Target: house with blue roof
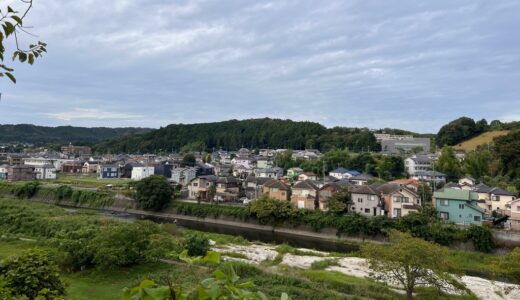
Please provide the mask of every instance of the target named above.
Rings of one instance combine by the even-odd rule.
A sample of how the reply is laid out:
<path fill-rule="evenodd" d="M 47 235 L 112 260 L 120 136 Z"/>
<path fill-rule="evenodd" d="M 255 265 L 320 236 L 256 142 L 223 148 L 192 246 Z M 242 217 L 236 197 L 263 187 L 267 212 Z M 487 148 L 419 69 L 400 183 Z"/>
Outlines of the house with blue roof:
<path fill-rule="evenodd" d="M 360 172 L 354 170 L 350 170 L 342 167 L 338 167 L 338 168 L 329 172 L 329 176 L 335 177 L 336 178 L 340 180 L 344 179 L 348 179 L 352 177 L 360 175 Z"/>
<path fill-rule="evenodd" d="M 463 225 L 481 225 L 485 215 L 485 211 L 480 207 L 478 205 L 478 193 L 473 191 L 458 189 L 446 188 L 433 194 L 433 204 L 440 218 L 449 221 Z"/>

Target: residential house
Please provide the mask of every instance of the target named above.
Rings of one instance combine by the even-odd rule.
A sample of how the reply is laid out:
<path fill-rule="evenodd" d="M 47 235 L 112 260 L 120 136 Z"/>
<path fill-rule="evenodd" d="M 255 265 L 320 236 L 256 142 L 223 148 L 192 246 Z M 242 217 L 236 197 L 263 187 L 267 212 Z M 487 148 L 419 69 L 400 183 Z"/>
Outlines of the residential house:
<path fill-rule="evenodd" d="M 341 180 L 342 179 L 348 179 L 352 177 L 360 175 L 359 171 L 351 170 L 341 167 L 338 168 L 329 172 L 329 176 L 331 176 Z"/>
<path fill-rule="evenodd" d="M 4 165 L 0 165 L 0 180 L 6 180 L 7 178 L 8 170 L 9 166 L 6 164 L 2 164 Z"/>
<path fill-rule="evenodd" d="M 235 201 L 238 199 L 239 189 L 239 182 L 235 177 L 229 176 L 227 177 L 220 177 L 216 182 L 216 201 Z"/>
<path fill-rule="evenodd" d="M 238 165 L 233 168 L 233 176 L 237 177 L 238 178 L 243 179 L 247 178 L 250 174 L 254 174 L 254 169 L 252 166 L 248 166 L 248 167 L 242 165 Z"/>
<path fill-rule="evenodd" d="M 475 186 L 476 182 L 477 181 L 473 178 L 469 176 L 466 176 L 459 179 L 458 183 L 461 189 L 469 190 L 473 190 Z"/>
<path fill-rule="evenodd" d="M 72 162 L 67 162 L 61 165 L 61 172 L 64 173 L 80 173 L 82 172 L 83 164 L 79 161 L 70 161 Z"/>
<path fill-rule="evenodd" d="M 264 183 L 262 193 L 266 196 L 270 198 L 282 201 L 289 201 L 290 187 L 282 182 L 276 179 L 269 179 L 268 181 Z"/>
<path fill-rule="evenodd" d="M 437 159 L 437 155 L 426 153 L 420 153 L 412 156 L 404 160 L 405 169 L 410 176 L 414 176 L 417 172 L 430 171 L 432 170 L 432 166 L 433 162 Z"/>
<path fill-rule="evenodd" d="M 214 175 L 214 166 L 208 163 L 200 163 L 202 164 L 198 164 L 195 166 L 196 170 L 196 174 L 197 176 L 201 176 Z"/>
<path fill-rule="evenodd" d="M 34 166 L 35 179 L 40 180 L 52 180 L 56 179 L 56 168 L 51 164 L 45 164 L 47 165 L 42 165 Z"/>
<path fill-rule="evenodd" d="M 63 146 L 61 147 L 61 151 L 63 154 L 70 155 L 90 155 L 91 153 L 91 148 L 86 146 L 74 146 L 71 144 L 67 145 L 69 146 Z"/>
<path fill-rule="evenodd" d="M 104 165 L 100 164 L 97 171 L 99 180 L 100 179 L 112 179 L 119 178 L 121 174 L 120 169 L 117 165 L 107 164 L 109 165 Z"/>
<path fill-rule="evenodd" d="M 193 179 L 189 182 L 188 187 L 188 199 L 195 199 L 205 201 L 210 201 L 214 195 L 212 195 L 212 187 L 214 187 L 217 180 L 217 177 L 213 175 L 204 175 L 206 176 L 201 176 Z M 214 191 L 216 194 L 216 187 Z"/>
<path fill-rule="evenodd" d="M 475 186 L 473 191 L 477 193 L 478 195 L 478 201 L 477 199 L 478 206 L 486 211 L 486 213 L 490 214 L 492 210 L 491 200 L 490 196 L 490 192 L 493 188 L 488 186 L 484 183 L 480 183 Z"/>
<path fill-rule="evenodd" d="M 272 149 L 260 149 L 259 151 L 259 155 L 263 157 L 274 157 L 276 154 L 276 150 Z"/>
<path fill-rule="evenodd" d="M 344 190 L 345 189 L 352 189 L 353 185 L 348 182 L 349 181 L 342 181 L 337 181 L 324 184 L 319 190 L 319 209 L 323 211 L 327 211 L 328 209 L 327 205 L 328 201 L 328 199 L 334 195 L 335 194 Z"/>
<path fill-rule="evenodd" d="M 128 178 L 128 179 L 132 177 L 132 170 L 134 167 L 135 166 L 141 166 L 143 165 L 135 161 L 129 161 L 122 167 L 121 174 L 121 178 Z"/>
<path fill-rule="evenodd" d="M 298 176 L 298 181 L 304 181 L 308 180 L 315 181 L 317 180 L 317 175 L 315 173 L 311 172 L 304 172 Z"/>
<path fill-rule="evenodd" d="M 437 184 L 446 182 L 446 174 L 436 171 L 417 171 L 411 178 L 427 182 L 433 182 Z"/>
<path fill-rule="evenodd" d="M 350 211 L 358 213 L 365 216 L 377 216 L 384 215 L 384 206 L 379 196 L 379 192 L 371 187 L 367 185 L 357 185 L 352 188 L 351 193 L 351 197 L 352 203 L 349 209 Z"/>
<path fill-rule="evenodd" d="M 247 168 L 252 168 L 254 164 L 254 160 L 251 158 L 247 156 L 238 156 L 234 158 L 231 160 L 233 166 L 243 166 Z"/>
<path fill-rule="evenodd" d="M 516 231 L 520 231 L 520 198 L 518 199 L 512 200 L 509 204 L 509 212 L 508 214 L 510 218 L 510 226 L 511 230 Z"/>
<path fill-rule="evenodd" d="M 299 159 L 306 160 L 310 160 L 312 161 L 317 160 L 320 158 L 321 154 L 319 150 L 313 149 L 308 149 L 304 150 L 294 150 L 292 154 L 292 159 L 295 160 Z"/>
<path fill-rule="evenodd" d="M 318 193 L 319 189 L 316 185 L 312 180 L 304 180 L 296 183 L 292 188 L 291 202 L 294 207 L 300 208 L 311 209 L 315 209 L 319 205 Z"/>
<path fill-rule="evenodd" d="M 263 193 L 263 185 L 267 182 L 271 180 L 272 180 L 272 178 L 264 177 L 256 177 L 254 174 L 250 174 L 246 179 L 244 183 L 244 188 L 246 196 L 249 199 L 256 199 L 260 197 Z"/>
<path fill-rule="evenodd" d="M 273 178 L 277 179 L 283 176 L 283 169 L 278 167 L 272 167 L 274 168 L 260 169 L 254 169 L 254 173 L 256 177 L 262 177 Z"/>
<path fill-rule="evenodd" d="M 368 185 L 368 184 L 372 179 L 373 181 L 373 176 L 368 174 L 359 174 L 359 175 L 351 177 L 349 180 L 351 182 L 355 185 Z"/>
<path fill-rule="evenodd" d="M 155 171 L 155 170 L 154 166 L 147 166 L 142 165 L 138 166 L 134 166 L 132 170 L 131 179 L 134 180 L 141 180 L 150 176 L 154 175 Z"/>
<path fill-rule="evenodd" d="M 294 168 L 289 168 L 287 171 L 287 177 L 293 179 L 297 179 L 298 176 L 303 173 L 303 169 L 296 167 L 292 167 Z"/>
<path fill-rule="evenodd" d="M 477 225 L 481 225 L 486 212 L 477 205 L 478 195 L 476 192 L 467 190 L 446 188 L 433 194 L 433 204 L 440 218 L 459 224 L 465 225 L 469 225 L 473 224 Z"/>
<path fill-rule="evenodd" d="M 22 181 L 30 180 L 34 180 L 36 179 L 34 169 L 34 167 L 26 165 L 22 165 L 18 164 L 20 165 L 9 166 L 7 170 L 7 180 L 11 182 Z"/>
<path fill-rule="evenodd" d="M 273 163 L 271 159 L 272 158 L 259 156 L 259 157 L 256 158 L 256 168 L 263 169 L 265 169 L 273 167 Z"/>
<path fill-rule="evenodd" d="M 380 193 L 381 198 L 384 203 L 384 207 L 385 213 L 389 218 L 397 218 L 402 217 L 407 215 L 411 212 L 418 212 L 421 206 L 421 201 L 419 196 L 414 190 L 409 188 L 405 185 L 387 183 L 387 184 L 378 185 L 377 189 Z"/>
<path fill-rule="evenodd" d="M 88 161 L 84 163 L 82 169 L 82 173 L 96 173 L 98 169 L 99 162 L 94 160 L 92 161 Z"/>
<path fill-rule="evenodd" d="M 171 180 L 176 183 L 182 185 L 186 185 L 190 182 L 195 178 L 196 178 L 196 169 L 192 167 L 190 168 L 178 167 L 180 168 L 173 168 L 172 171 L 172 175 Z"/>
<path fill-rule="evenodd" d="M 490 206 L 490 211 L 495 211 L 499 213 L 500 214 L 505 214 L 506 209 L 507 211 L 506 204 L 516 199 L 515 195 L 505 190 L 498 187 L 494 187 L 496 188 L 492 188 L 489 192 L 490 197 L 489 195 L 490 202 L 489 200 L 488 209 Z"/>

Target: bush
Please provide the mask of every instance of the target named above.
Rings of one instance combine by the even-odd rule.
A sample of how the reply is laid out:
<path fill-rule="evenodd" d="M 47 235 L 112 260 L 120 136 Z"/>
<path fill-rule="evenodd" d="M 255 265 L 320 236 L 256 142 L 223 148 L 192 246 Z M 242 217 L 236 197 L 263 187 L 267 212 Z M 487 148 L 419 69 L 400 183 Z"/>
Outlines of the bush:
<path fill-rule="evenodd" d="M 161 210 L 171 202 L 173 194 L 173 189 L 170 184 L 165 177 L 161 176 L 150 176 L 139 181 L 136 185 L 136 192 L 134 196 L 137 201 L 143 209 L 148 210 L 153 210 L 157 211 Z"/>
<path fill-rule="evenodd" d="M 38 191 L 39 187 L 39 183 L 36 181 L 31 181 L 33 182 L 28 182 L 20 186 L 16 186 L 14 191 L 15 195 L 19 198 L 32 198 Z"/>
<path fill-rule="evenodd" d="M 33 249 L 22 252 L 19 256 L 11 257 L 3 261 L 0 270 L 0 276 L 3 281 L 4 289 L 17 296 L 24 296 L 30 299 L 34 299 L 40 295 L 45 299 L 53 298 L 56 296 L 64 295 L 65 291 L 63 283 L 59 277 L 59 270 L 55 263 L 52 261 L 47 253 L 41 250 Z"/>
<path fill-rule="evenodd" d="M 198 233 L 192 233 L 188 235 L 187 235 L 185 239 L 185 246 L 188 251 L 188 255 L 191 256 L 205 256 L 210 247 L 209 239 L 204 234 Z"/>
<path fill-rule="evenodd" d="M 291 214 L 291 206 L 290 202 L 286 201 L 282 201 L 269 198 L 265 196 L 248 204 L 248 208 L 251 215 L 256 217 L 261 224 L 266 224 L 270 221 L 285 220 L 289 218 Z"/>
<path fill-rule="evenodd" d="M 491 231 L 488 227 L 484 226 L 479 226 L 473 225 L 465 230 L 465 235 L 466 239 L 472 241 L 477 251 L 488 253 L 492 251 L 494 247 L 494 245 Z"/>

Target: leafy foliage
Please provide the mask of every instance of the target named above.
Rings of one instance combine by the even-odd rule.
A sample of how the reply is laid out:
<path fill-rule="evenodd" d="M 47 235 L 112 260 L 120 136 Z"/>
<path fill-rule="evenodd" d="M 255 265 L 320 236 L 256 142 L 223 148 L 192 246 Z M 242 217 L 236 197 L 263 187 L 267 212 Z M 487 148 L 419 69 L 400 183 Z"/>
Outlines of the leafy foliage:
<path fill-rule="evenodd" d="M 12 54 L 12 61 L 18 60 L 22 63 L 26 62 L 31 65 L 35 62 L 35 59 L 42 57 L 46 50 L 47 45 L 43 42 L 39 41 L 35 44 L 31 44 L 25 49 L 21 48 L 18 39 L 18 35 L 22 33 L 27 33 L 28 27 L 23 25 L 23 21 L 32 7 L 32 0 L 20 1 L 20 2 L 24 7 L 24 11 L 17 11 L 10 6 L 0 9 L 1 19 L 0 17 L 0 22 L 2 29 L 0 29 L 0 77 L 6 77 L 16 84 L 15 76 L 11 73 L 15 70 L 2 63 L 4 62 L 6 47 L 6 43 L 10 41 L 15 45 L 16 49 Z"/>
<path fill-rule="evenodd" d="M 436 169 L 441 172 L 445 173 L 448 181 L 456 180 L 460 177 L 461 173 L 461 165 L 459 161 L 456 157 L 453 148 L 445 145 L 442 149 L 441 154 L 436 165 Z"/>
<path fill-rule="evenodd" d="M 173 189 L 170 184 L 165 177 L 156 175 L 154 175 L 143 179 L 136 184 L 136 192 L 134 196 L 137 201 L 143 209 L 159 211 L 169 204 L 172 199 L 173 195 Z"/>
<path fill-rule="evenodd" d="M 487 122 L 484 120 L 479 121 L 477 125 L 473 119 L 466 117 L 462 117 L 450 122 L 442 127 L 439 131 L 436 137 L 436 142 L 438 146 L 442 146 L 447 145 L 452 146 L 488 130 Z"/>
<path fill-rule="evenodd" d="M 238 149 L 242 147 L 259 148 L 303 149 L 307 146 L 313 146 L 318 149 L 326 151 L 336 148 L 341 149 L 349 148 L 353 151 L 358 151 L 370 149 L 377 150 L 378 145 L 374 136 L 368 129 L 346 128 L 337 127 L 328 129 L 318 123 L 264 118 L 265 119 L 232 120 L 212 123 L 194 124 L 172 124 L 164 128 L 142 135 L 108 141 L 96 146 L 97 151 L 104 152 L 136 152 L 153 151 L 157 149 L 180 149 L 187 145 L 198 145 L 196 151 L 222 148 L 227 149 Z M 205 145 L 205 149 L 201 149 L 201 145 Z"/>
<path fill-rule="evenodd" d="M 408 299 L 412 299 L 414 292 L 418 284 L 427 284 L 440 289 L 446 285 L 446 282 L 455 283 L 455 280 L 446 272 L 449 267 L 447 258 L 448 254 L 447 249 L 421 239 L 415 238 L 408 234 L 395 231 L 391 231 L 390 235 L 391 246 L 372 244 L 367 244 L 362 246 L 362 255 L 368 259 L 370 267 L 374 272 L 372 276 L 378 280 L 397 282 L 404 287 Z"/>
<path fill-rule="evenodd" d="M 504 174 L 515 176 L 520 176 L 520 130 L 509 133 L 508 135 L 495 138 L 495 152 L 497 157 L 500 161 Z"/>
<path fill-rule="evenodd" d="M 187 248 L 188 252 L 187 252 L 189 256 L 205 256 L 209 249 L 210 249 L 210 245 L 208 237 L 203 234 L 199 233 L 191 233 L 185 237 L 185 247 Z"/>
<path fill-rule="evenodd" d="M 59 276 L 59 270 L 56 264 L 53 262 L 48 254 L 41 250 L 33 249 L 22 252 L 20 255 L 10 257 L 1 262 L 0 269 L 0 279 L 3 283 L 6 289 L 11 292 L 13 296 L 24 296 L 30 299 L 35 299 L 39 296 L 43 299 L 57 299 L 58 296 L 64 295 L 65 289 L 62 281 Z"/>

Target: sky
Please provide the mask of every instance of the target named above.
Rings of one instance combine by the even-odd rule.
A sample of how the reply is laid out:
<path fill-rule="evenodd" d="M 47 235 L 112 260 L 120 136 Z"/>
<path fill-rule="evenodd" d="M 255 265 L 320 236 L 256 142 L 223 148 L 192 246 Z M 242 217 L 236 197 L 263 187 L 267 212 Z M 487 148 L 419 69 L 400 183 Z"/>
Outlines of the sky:
<path fill-rule="evenodd" d="M 110 127 L 133 126 L 158 128 L 173 123 L 194 123 L 266 117 L 319 122 L 327 127 L 336 126 L 380 128 L 389 127 L 433 134 L 444 124 L 461 116 L 491 120 L 520 120 L 520 1 L 438 0 L 434 1 L 382 0 L 309 1 L 303 0 L 250 1 L 244 0 L 132 0 L 34 0 L 34 7 L 24 21 L 38 37 L 24 36 L 23 42 L 42 40 L 48 44 L 48 54 L 32 66 L 9 62 L 14 68 L 18 82 L 15 86 L 5 79 L 0 79 L 0 124 L 29 123 L 43 125 L 106 126 Z"/>

